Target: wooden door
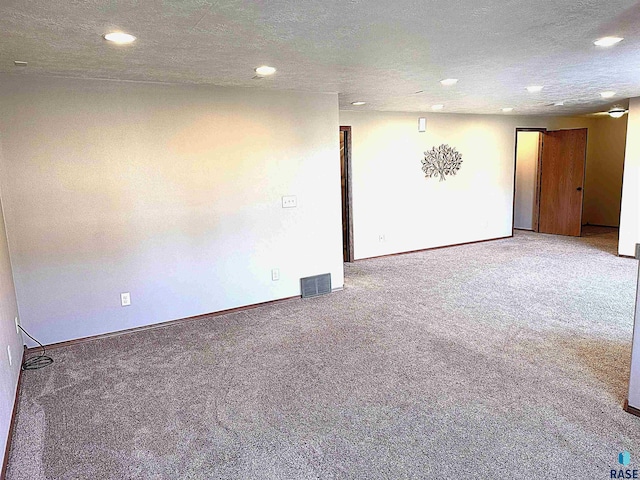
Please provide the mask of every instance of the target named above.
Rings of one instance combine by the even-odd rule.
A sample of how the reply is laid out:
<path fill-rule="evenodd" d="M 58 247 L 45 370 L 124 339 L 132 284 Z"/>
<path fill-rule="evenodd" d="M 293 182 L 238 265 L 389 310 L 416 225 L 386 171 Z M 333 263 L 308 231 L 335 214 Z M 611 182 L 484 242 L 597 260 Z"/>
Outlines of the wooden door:
<path fill-rule="evenodd" d="M 540 184 L 539 232 L 544 233 L 575 236 L 581 236 L 583 197 L 587 136 L 587 129 L 548 131 L 543 134 L 543 143 Z"/>

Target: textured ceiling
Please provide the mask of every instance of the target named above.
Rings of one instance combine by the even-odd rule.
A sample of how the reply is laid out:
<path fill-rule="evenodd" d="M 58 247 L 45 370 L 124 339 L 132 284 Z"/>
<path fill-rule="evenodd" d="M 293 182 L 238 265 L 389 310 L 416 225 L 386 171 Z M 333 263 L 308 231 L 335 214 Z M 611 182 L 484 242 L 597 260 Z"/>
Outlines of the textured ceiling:
<path fill-rule="evenodd" d="M 621 100 L 640 95 L 640 3 L 627 0 L 539 1 L 417 0 L 257 0 L 253 1 L 159 0 L 130 1 L 118 0 L 2 0 L 0 7 L 0 73 L 224 85 L 339 93 L 341 109 L 356 109 L 350 103 L 356 99 L 368 102 L 361 110 L 430 111 L 433 104 L 445 104 L 444 112 L 475 113 L 500 113 L 501 107 L 515 107 L 514 114 L 579 114 L 602 110 Z M 129 47 L 109 44 L 100 36 L 114 29 L 136 34 L 138 41 Z M 275 66 L 279 71 L 271 78 L 253 80 L 253 68 L 263 64 Z M 593 46 L 593 40 L 610 34 L 626 38 L 611 49 Z M 438 80 L 451 77 L 461 79 L 456 87 L 443 88 Z M 601 100 L 599 93 L 608 89 L 618 92 L 613 100 Z M 529 85 L 545 85 L 542 93 L 530 94 L 524 89 Z M 28 67 L 15 67 L 14 60 L 28 61 Z M 557 101 L 565 101 L 565 107 L 548 106 Z"/>

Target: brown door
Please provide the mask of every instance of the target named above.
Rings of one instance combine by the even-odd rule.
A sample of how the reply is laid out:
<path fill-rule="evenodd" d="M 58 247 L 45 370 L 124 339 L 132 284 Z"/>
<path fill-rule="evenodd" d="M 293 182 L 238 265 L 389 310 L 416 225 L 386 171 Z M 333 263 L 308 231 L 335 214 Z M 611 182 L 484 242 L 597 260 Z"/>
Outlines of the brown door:
<path fill-rule="evenodd" d="M 543 143 L 540 186 L 539 232 L 545 233 L 576 236 L 581 236 L 583 195 L 587 137 L 587 129 L 570 130 L 550 131 L 543 133 Z"/>

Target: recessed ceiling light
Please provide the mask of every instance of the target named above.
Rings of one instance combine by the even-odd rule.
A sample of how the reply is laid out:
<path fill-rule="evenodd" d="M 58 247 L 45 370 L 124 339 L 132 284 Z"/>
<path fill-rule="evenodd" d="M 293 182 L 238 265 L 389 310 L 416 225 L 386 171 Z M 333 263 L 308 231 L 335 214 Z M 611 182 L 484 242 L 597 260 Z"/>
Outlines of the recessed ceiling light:
<path fill-rule="evenodd" d="M 454 85 L 458 83 L 458 79 L 448 78 L 450 79 L 445 79 L 440 81 L 440 83 L 444 86 L 450 86 Z"/>
<path fill-rule="evenodd" d="M 105 40 L 118 44 L 129 44 L 135 41 L 136 37 L 130 34 L 122 32 L 110 32 L 112 33 L 105 34 L 104 37 Z"/>
<path fill-rule="evenodd" d="M 366 104 L 366 102 L 362 101 L 355 101 L 350 103 L 353 105 L 356 106 L 361 106 Z"/>
<path fill-rule="evenodd" d="M 14 65 L 16 66 L 25 67 L 27 66 L 27 62 L 25 61 L 16 61 L 18 60 L 14 61 Z"/>
<path fill-rule="evenodd" d="M 542 86 L 529 86 L 525 88 L 531 93 L 536 93 L 541 91 L 544 87 Z"/>
<path fill-rule="evenodd" d="M 502 108 L 502 112 L 506 113 L 514 111 L 512 107 L 504 107 L 506 108 Z"/>
<path fill-rule="evenodd" d="M 554 106 L 564 106 L 564 101 L 558 101 L 554 103 Z"/>
<path fill-rule="evenodd" d="M 445 107 L 444 106 L 443 104 L 435 104 L 437 105 L 432 105 L 432 110 L 441 110 Z"/>
<path fill-rule="evenodd" d="M 612 91 L 606 91 L 599 94 L 603 97 L 601 98 L 612 98 L 616 93 Z"/>
<path fill-rule="evenodd" d="M 276 68 L 264 65 L 256 68 L 255 71 L 258 75 L 264 76 L 268 76 L 273 74 L 276 72 Z"/>
<path fill-rule="evenodd" d="M 602 37 L 593 43 L 597 46 L 607 47 L 612 46 L 622 41 L 624 39 L 620 37 Z"/>

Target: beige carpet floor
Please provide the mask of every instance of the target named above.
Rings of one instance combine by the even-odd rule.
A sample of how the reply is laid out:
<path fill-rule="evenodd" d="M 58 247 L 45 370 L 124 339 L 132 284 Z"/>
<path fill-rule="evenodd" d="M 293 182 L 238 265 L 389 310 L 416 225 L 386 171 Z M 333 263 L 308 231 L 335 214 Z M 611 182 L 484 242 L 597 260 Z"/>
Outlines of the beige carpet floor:
<path fill-rule="evenodd" d="M 636 465 L 640 466 L 640 419 L 622 411 L 628 379 L 637 261 L 616 257 L 616 231 L 594 228 L 582 239 L 519 232 L 511 239 L 356 262 L 346 266 L 345 290 L 309 300 L 294 300 L 229 315 L 208 318 L 53 350 L 55 364 L 41 371 L 25 372 L 8 473 L 9 480 L 26 479 L 455 479 L 605 479 L 617 464 L 618 451 L 629 450 Z"/>

